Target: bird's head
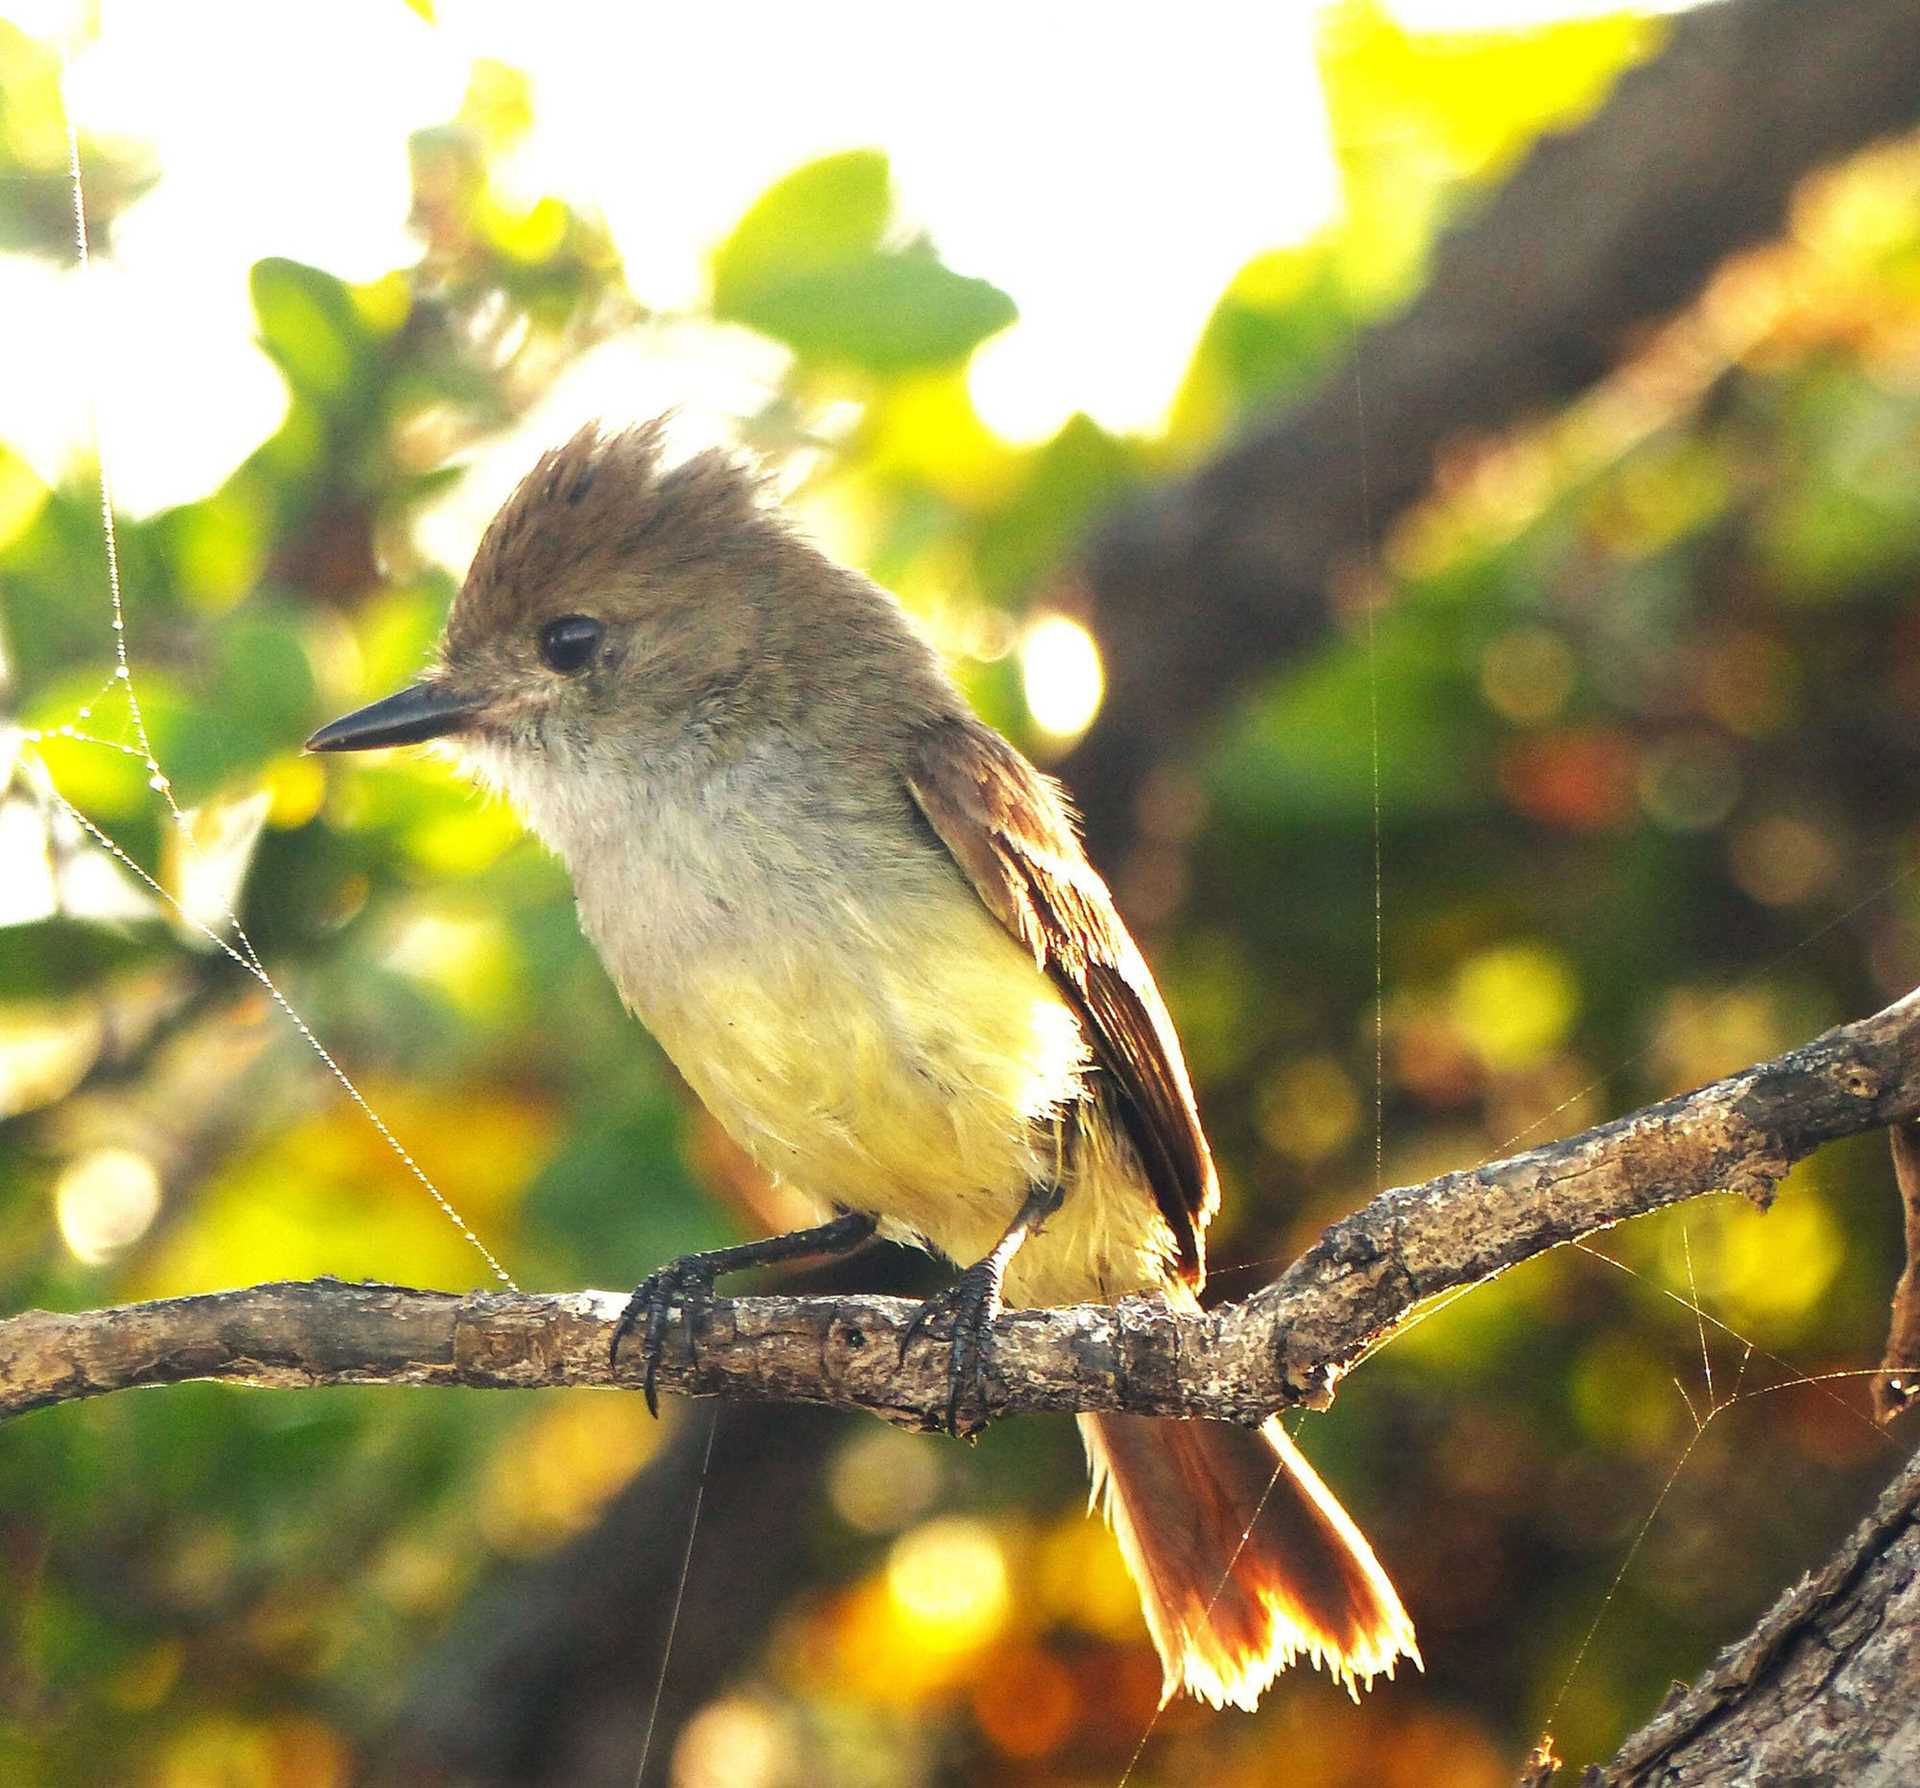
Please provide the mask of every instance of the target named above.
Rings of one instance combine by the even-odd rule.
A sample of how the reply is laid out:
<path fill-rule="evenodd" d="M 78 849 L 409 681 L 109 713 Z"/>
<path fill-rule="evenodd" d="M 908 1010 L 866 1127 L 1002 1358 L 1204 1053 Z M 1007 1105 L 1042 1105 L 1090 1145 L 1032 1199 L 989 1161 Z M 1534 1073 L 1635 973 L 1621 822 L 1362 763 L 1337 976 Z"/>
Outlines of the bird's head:
<path fill-rule="evenodd" d="M 668 465 L 658 422 L 609 434 L 591 426 L 540 459 L 489 526 L 451 611 L 435 660 L 419 682 L 317 730 L 307 748 L 328 753 L 442 740 L 466 770 L 506 792 L 534 827 L 555 844 L 606 825 L 634 791 L 673 776 L 683 785 L 758 747 L 850 764 L 893 757 L 891 741 L 930 712 L 954 709 L 960 701 L 930 649 L 890 596 L 817 552 L 766 499 L 763 478 L 720 450 Z"/>

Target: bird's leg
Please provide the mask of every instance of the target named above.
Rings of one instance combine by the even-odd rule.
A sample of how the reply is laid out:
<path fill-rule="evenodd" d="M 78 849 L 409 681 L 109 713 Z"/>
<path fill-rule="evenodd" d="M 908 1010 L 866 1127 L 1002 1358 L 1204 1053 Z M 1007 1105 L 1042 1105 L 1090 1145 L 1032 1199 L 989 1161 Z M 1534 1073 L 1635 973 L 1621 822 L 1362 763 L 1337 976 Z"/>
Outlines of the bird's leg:
<path fill-rule="evenodd" d="M 963 1270 L 954 1284 L 923 1304 L 907 1325 L 900 1344 L 901 1357 L 924 1327 L 945 1318 L 951 1338 L 946 1426 L 956 1436 L 962 1432 L 959 1418 L 963 1396 L 969 1396 L 977 1407 L 985 1409 L 985 1346 L 988 1330 L 1002 1308 L 1001 1288 L 1008 1265 L 1023 1244 L 1061 1204 L 1065 1190 L 1056 1183 L 1035 1184 L 1004 1235 L 986 1257 Z"/>
<path fill-rule="evenodd" d="M 669 1262 L 639 1282 L 614 1328 L 609 1357 L 616 1363 L 621 1342 L 636 1328 L 642 1328 L 644 1361 L 643 1390 L 649 1410 L 657 1415 L 656 1373 L 669 1314 L 677 1302 L 691 1323 L 693 1306 L 711 1296 L 717 1276 L 807 1257 L 828 1257 L 851 1252 L 874 1235 L 878 1220 L 866 1213 L 844 1212 L 824 1224 L 720 1249 L 687 1255 Z"/>

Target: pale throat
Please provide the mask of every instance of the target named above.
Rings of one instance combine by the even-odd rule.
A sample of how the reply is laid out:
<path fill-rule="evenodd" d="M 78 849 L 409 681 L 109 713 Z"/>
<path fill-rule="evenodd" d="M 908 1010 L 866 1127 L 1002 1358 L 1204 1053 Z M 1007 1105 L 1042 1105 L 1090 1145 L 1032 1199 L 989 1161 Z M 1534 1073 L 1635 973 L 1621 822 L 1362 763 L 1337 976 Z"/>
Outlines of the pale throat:
<path fill-rule="evenodd" d="M 644 993 L 689 953 L 702 951 L 724 924 L 744 875 L 751 878 L 752 864 L 727 844 L 727 832 L 737 827 L 745 809 L 683 752 L 662 754 L 638 769 L 636 753 L 591 750 L 560 759 L 546 749 L 478 734 L 462 742 L 457 754 L 461 770 L 487 789 L 506 798 L 521 820 L 568 868 L 586 930 L 629 1003 L 645 1008 Z"/>

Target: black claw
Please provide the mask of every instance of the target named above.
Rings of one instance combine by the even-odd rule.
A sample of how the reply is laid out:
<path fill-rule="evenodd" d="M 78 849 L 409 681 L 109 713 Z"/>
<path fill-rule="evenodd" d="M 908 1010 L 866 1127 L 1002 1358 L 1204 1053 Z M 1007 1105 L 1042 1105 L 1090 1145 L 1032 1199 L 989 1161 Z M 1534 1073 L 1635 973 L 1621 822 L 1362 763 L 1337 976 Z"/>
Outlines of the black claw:
<path fill-rule="evenodd" d="M 844 1254 L 871 1238 L 876 1227 L 873 1217 L 843 1211 L 831 1221 L 814 1227 L 676 1259 L 651 1274 L 636 1287 L 615 1326 L 608 1359 L 617 1366 L 620 1344 L 633 1329 L 643 1326 L 644 1360 L 643 1388 L 649 1410 L 658 1416 L 657 1371 L 670 1309 L 678 1301 L 691 1331 L 695 1307 L 711 1297 L 718 1275 L 811 1256 Z"/>
<path fill-rule="evenodd" d="M 621 1342 L 643 1322 L 643 1394 L 650 1413 L 658 1417 L 657 1371 L 670 1311 L 678 1301 L 691 1329 L 693 1306 L 712 1295 L 716 1274 L 715 1266 L 698 1256 L 689 1256 L 667 1263 L 636 1286 L 615 1326 L 609 1350 L 610 1363 L 617 1364 Z"/>
<path fill-rule="evenodd" d="M 950 1339 L 949 1388 L 944 1425 L 955 1436 L 978 1434 L 986 1426 L 987 1390 L 985 1371 L 989 1330 L 1002 1308 L 998 1276 L 982 1263 L 964 1271 L 951 1287 L 924 1302 L 907 1324 L 900 1341 L 900 1358 L 924 1330 L 945 1331 Z M 963 1405 L 970 1403 L 979 1416 L 962 1422 Z"/>

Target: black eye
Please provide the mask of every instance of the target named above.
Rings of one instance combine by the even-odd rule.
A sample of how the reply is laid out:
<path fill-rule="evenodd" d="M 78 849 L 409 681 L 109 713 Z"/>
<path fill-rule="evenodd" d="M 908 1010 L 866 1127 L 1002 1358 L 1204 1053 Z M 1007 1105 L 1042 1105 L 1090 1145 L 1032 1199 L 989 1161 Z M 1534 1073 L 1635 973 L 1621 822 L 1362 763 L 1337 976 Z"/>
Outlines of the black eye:
<path fill-rule="evenodd" d="M 569 615 L 557 619 L 544 626 L 540 635 L 540 654 L 546 665 L 556 673 L 571 674 L 583 669 L 591 659 L 603 636 L 604 626 L 598 619 L 583 615 Z"/>

